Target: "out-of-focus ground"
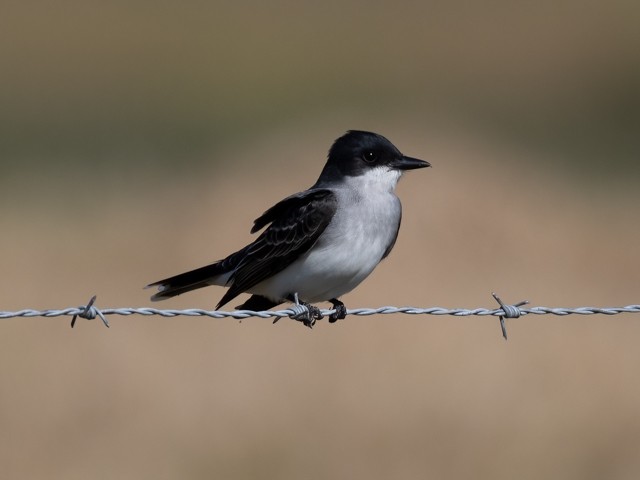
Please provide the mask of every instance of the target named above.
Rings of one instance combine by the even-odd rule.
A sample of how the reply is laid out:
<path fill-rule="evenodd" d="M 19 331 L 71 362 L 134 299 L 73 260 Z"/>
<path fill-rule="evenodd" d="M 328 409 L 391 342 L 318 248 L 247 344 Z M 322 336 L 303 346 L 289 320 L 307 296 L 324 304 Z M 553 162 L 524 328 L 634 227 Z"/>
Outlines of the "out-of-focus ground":
<path fill-rule="evenodd" d="M 370 129 L 388 136 L 404 153 L 431 161 L 435 168 L 408 173 L 397 188 L 404 205 L 403 226 L 394 252 L 359 289 L 344 297 L 348 307 L 395 305 L 463 307 L 494 306 L 491 290 L 510 303 L 525 299 L 544 306 L 620 306 L 640 302 L 640 239 L 638 173 L 640 117 L 639 8 L 631 2 L 549 2 L 527 7 L 506 2 L 389 5 L 354 2 L 313 6 L 293 3 L 235 5 L 62 2 L 51 4 L 10 3 L 3 7 L 0 133 L 0 266 L 0 310 L 76 306 L 98 293 L 98 307 L 150 305 L 145 283 L 218 259 L 249 240 L 250 222 L 272 203 L 315 182 L 330 143 L 349 128 Z M 111 329 L 81 319 L 72 331 L 67 318 L 2 320 L 0 340 L 0 461 L 3 479 L 325 478 L 634 479 L 640 475 L 640 316 L 528 317 L 508 321 L 509 341 L 504 343 L 496 318 L 397 316 L 348 317 L 334 326 L 321 321 L 312 331 L 290 321 L 177 318 L 110 317 Z M 224 290 L 209 288 L 153 306 L 213 308 Z"/>

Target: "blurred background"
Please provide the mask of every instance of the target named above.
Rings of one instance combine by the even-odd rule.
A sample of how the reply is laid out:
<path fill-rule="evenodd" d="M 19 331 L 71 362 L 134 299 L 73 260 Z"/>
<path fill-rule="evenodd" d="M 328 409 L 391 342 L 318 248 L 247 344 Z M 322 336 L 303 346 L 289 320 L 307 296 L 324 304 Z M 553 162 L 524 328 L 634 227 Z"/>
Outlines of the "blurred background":
<path fill-rule="evenodd" d="M 622 306 L 640 302 L 640 225 L 638 221 L 640 158 L 640 6 L 631 1 L 339 2 L 16 2 L 8 0 L 0 8 L 0 186 L 1 310 L 60 308 L 85 304 L 94 293 L 99 307 L 150 306 L 144 284 L 219 259 L 250 240 L 250 223 L 271 204 L 314 183 L 332 141 L 350 128 L 372 130 L 389 137 L 403 153 L 430 161 L 434 168 L 409 173 L 398 186 L 405 212 L 397 248 L 366 282 L 343 299 L 350 308 L 388 305 L 493 307 L 492 290 L 511 303 L 525 299 L 544 306 Z M 640 474 L 640 317 L 528 317 L 508 321 L 509 342 L 502 340 L 497 319 L 394 316 L 350 317 L 334 326 L 322 321 L 311 331 L 292 321 L 111 317 L 111 329 L 81 319 L 71 331 L 68 318 L 3 320 L 0 341 L 0 462 L 4 479 L 334 478 L 636 479 Z M 213 287 L 153 306 L 214 308 L 224 289 Z"/>

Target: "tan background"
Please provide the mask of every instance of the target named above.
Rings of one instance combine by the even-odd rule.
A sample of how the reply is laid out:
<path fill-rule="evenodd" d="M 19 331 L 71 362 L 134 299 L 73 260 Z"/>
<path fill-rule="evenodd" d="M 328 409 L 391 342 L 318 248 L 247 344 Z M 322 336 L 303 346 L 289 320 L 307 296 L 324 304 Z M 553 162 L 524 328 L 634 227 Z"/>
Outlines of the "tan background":
<path fill-rule="evenodd" d="M 349 128 L 370 129 L 388 136 L 404 153 L 431 161 L 435 168 L 409 173 L 398 188 L 404 205 L 403 228 L 394 252 L 360 288 L 343 298 L 349 307 L 395 305 L 493 308 L 492 290 L 511 303 L 524 299 L 546 306 L 620 306 L 640 302 L 638 208 L 640 73 L 638 53 L 640 9 L 632 2 L 549 2 L 517 6 L 511 2 L 325 3 L 321 7 L 297 2 L 227 4 L 63 1 L 54 3 L 7 2 L 2 11 L 0 100 L 1 310 L 77 306 L 98 293 L 98 307 L 149 306 L 145 283 L 218 259 L 249 240 L 250 222 L 272 203 L 314 182 L 331 141 Z M 640 475 L 640 316 L 532 317 L 508 321 L 510 340 L 504 343 L 496 319 L 398 316 L 352 317 L 333 326 L 323 322 L 311 331 L 293 322 L 111 317 L 111 329 L 82 320 L 71 331 L 68 318 L 3 320 L 0 351 L 0 476 L 13 479 L 348 478 L 634 479 Z M 213 308 L 224 291 L 211 288 L 153 306 Z"/>

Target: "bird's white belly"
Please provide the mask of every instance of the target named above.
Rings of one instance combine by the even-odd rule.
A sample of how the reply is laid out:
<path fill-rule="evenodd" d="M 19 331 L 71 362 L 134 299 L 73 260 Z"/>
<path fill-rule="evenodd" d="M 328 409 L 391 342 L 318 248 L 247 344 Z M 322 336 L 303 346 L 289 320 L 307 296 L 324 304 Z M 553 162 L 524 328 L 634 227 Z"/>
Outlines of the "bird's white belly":
<path fill-rule="evenodd" d="M 281 272 L 255 286 L 250 292 L 277 300 L 297 292 L 301 301 L 316 302 L 339 297 L 355 288 L 373 271 L 396 236 L 400 217 L 400 203 L 396 196 L 389 192 L 375 196 L 369 196 L 366 202 L 344 202 L 350 207 L 338 211 L 330 224 L 312 248 L 305 254 Z"/>

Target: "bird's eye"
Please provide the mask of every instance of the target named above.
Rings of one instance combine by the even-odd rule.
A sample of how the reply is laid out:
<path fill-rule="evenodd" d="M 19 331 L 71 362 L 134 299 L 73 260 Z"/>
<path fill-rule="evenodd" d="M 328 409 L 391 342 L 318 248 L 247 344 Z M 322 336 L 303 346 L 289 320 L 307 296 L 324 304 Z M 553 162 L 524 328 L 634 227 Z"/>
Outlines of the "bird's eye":
<path fill-rule="evenodd" d="M 363 153 L 362 157 L 364 161 L 368 163 L 372 163 L 376 161 L 377 159 L 377 155 L 375 152 L 371 151 L 367 151 Z"/>

